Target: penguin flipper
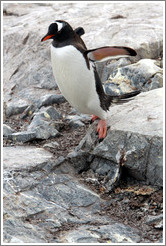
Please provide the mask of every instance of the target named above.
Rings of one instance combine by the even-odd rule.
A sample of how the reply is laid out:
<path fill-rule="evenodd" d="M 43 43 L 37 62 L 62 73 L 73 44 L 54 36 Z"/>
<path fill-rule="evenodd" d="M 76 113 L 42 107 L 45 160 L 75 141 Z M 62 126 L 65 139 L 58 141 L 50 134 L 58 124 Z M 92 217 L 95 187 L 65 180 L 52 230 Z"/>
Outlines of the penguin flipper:
<path fill-rule="evenodd" d="M 131 48 L 127 47 L 119 46 L 108 46 L 99 48 L 96 49 L 88 50 L 85 52 L 88 57 L 91 61 L 98 62 L 102 62 L 111 59 L 116 59 L 121 57 L 136 56 L 137 54 L 135 50 Z"/>

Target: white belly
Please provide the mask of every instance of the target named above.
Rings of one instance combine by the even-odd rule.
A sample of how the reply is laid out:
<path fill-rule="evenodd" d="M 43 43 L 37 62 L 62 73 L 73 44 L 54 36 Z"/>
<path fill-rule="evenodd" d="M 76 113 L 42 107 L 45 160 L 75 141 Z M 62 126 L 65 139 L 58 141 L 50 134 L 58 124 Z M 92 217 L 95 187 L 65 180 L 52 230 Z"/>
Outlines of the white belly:
<path fill-rule="evenodd" d="M 98 95 L 96 91 L 96 87 L 94 77 L 94 73 L 92 68 L 89 70 L 87 67 L 86 62 L 82 54 L 73 46 L 67 46 L 60 48 L 56 48 L 51 45 L 51 57 L 53 72 L 57 83 L 60 90 L 64 96 L 69 102 L 75 108 L 82 113 L 89 114 L 95 114 L 101 118 L 105 118 L 105 112 L 101 109 Z"/>

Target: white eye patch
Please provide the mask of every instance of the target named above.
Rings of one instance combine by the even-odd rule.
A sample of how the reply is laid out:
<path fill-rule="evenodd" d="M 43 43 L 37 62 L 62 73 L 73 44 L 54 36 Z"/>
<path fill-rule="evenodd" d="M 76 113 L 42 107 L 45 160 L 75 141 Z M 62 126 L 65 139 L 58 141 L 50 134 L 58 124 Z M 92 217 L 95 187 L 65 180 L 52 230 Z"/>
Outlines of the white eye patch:
<path fill-rule="evenodd" d="M 57 24 L 58 28 L 58 33 L 63 27 L 63 23 L 59 22 L 54 22 Z"/>

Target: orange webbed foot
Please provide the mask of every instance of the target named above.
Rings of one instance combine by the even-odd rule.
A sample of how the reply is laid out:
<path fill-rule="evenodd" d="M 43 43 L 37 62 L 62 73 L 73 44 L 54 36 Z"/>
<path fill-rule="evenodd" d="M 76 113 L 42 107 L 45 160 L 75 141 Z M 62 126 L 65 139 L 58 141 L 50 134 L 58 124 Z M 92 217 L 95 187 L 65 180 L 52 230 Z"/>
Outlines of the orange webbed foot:
<path fill-rule="evenodd" d="M 107 129 L 107 125 L 106 120 L 99 120 L 97 128 L 97 131 L 99 135 L 99 141 L 101 141 L 106 137 Z"/>

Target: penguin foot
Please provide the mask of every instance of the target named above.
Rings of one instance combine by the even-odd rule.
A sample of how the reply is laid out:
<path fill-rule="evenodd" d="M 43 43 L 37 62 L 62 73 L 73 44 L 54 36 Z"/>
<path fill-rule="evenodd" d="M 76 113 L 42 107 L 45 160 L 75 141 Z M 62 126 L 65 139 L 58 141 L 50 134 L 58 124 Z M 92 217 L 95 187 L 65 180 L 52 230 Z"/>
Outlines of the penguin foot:
<path fill-rule="evenodd" d="M 91 118 L 90 123 L 91 125 L 96 119 L 100 118 L 99 117 L 93 114 Z"/>
<path fill-rule="evenodd" d="M 106 137 L 107 129 L 107 125 L 106 120 L 99 120 L 97 128 L 97 131 L 99 135 L 99 142 L 100 142 Z"/>

